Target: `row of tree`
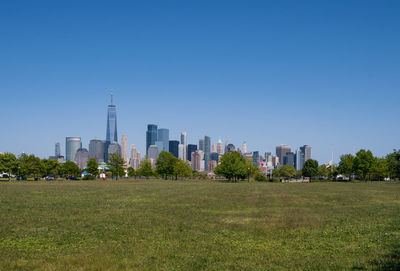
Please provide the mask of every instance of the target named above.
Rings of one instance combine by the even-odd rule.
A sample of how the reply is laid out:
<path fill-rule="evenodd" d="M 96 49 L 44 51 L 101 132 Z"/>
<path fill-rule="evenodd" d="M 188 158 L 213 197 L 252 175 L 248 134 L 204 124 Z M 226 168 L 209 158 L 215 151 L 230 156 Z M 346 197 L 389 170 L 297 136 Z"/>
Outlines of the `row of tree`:
<path fill-rule="evenodd" d="M 191 176 L 196 175 L 196 172 L 192 170 L 189 163 L 173 156 L 170 152 L 162 151 L 156 161 L 156 169 L 153 169 L 151 162 L 147 159 L 143 159 L 140 164 L 139 168 L 135 171 L 131 166 L 127 170 L 128 176 L 132 177 L 141 176 L 147 177 L 154 176 L 159 176 L 165 179 L 178 179 L 178 177 L 187 177 Z"/>
<path fill-rule="evenodd" d="M 32 154 L 28 155 L 24 153 L 17 157 L 11 153 L 0 154 L 0 173 L 6 173 L 29 178 L 29 177 L 38 178 L 46 176 L 71 176 L 78 177 L 82 172 L 74 162 L 68 161 L 62 164 L 53 159 L 41 159 Z M 125 176 L 124 163 L 121 157 L 115 154 L 110 155 L 109 168 L 113 176 Z M 98 165 L 95 159 L 91 158 L 88 162 L 88 164 L 85 170 L 92 175 L 95 176 L 99 175 Z"/>
<path fill-rule="evenodd" d="M 310 159 L 305 162 L 301 171 L 297 171 L 292 165 L 285 165 L 278 168 L 273 171 L 273 176 L 290 178 L 295 177 L 328 177 L 333 178 L 340 174 L 346 175 L 350 178 L 357 178 L 363 180 L 384 180 L 385 178 L 400 179 L 400 150 L 395 150 L 383 158 L 375 157 L 370 150 L 361 150 L 354 155 L 346 154 L 341 156 L 338 166 L 319 165 L 316 160 Z M 79 176 L 82 172 L 74 162 L 68 161 L 61 165 L 57 160 L 47 159 L 41 159 L 33 155 L 22 154 L 18 157 L 10 153 L 0 154 L 0 172 L 35 178 L 52 175 L 69 176 Z M 160 154 L 156 162 L 156 169 L 153 169 L 152 165 L 148 159 L 142 160 L 140 164 L 139 169 L 135 170 L 130 166 L 127 170 L 128 176 L 160 176 L 165 179 L 184 177 L 199 175 L 197 171 L 192 170 L 188 162 L 174 157 L 171 153 L 163 151 Z M 242 180 L 251 176 L 260 177 L 262 174 L 256 165 L 254 167 L 252 160 L 247 160 L 237 152 L 231 152 L 222 156 L 219 164 L 214 171 L 216 175 L 221 176 L 234 181 Z M 126 168 L 124 161 L 118 154 L 111 154 L 108 161 L 109 173 L 113 176 L 125 176 Z M 93 176 L 98 176 L 99 172 L 96 160 L 91 158 L 85 170 Z"/>
<path fill-rule="evenodd" d="M 32 154 L 28 155 L 24 153 L 17 157 L 11 153 L 0 154 L 0 172 L 21 176 L 38 178 L 44 176 L 55 175 L 76 176 L 81 173 L 80 169 L 74 162 L 68 161 L 64 164 L 60 164 L 57 160 L 49 159 L 41 159 Z"/>
<path fill-rule="evenodd" d="M 362 149 L 354 155 L 350 154 L 346 154 L 341 156 L 339 164 L 337 168 L 337 173 L 343 174 L 350 178 L 358 178 L 362 180 L 383 180 L 386 178 L 396 179 L 400 179 L 400 150 L 394 150 L 393 153 L 388 154 L 386 157 L 375 157 L 371 151 Z"/>
<path fill-rule="evenodd" d="M 395 179 L 400 179 L 400 150 L 395 150 L 384 158 L 375 157 L 371 151 L 362 149 L 354 155 L 350 154 L 345 154 L 340 157 L 340 161 L 337 167 L 332 165 L 318 165 L 318 161 L 311 159 L 306 161 L 302 170 L 298 171 L 291 165 L 285 165 L 274 170 L 273 172 L 273 176 L 290 178 L 295 177 L 323 177 L 334 178 L 340 174 L 347 176 L 349 179 L 356 178 L 362 180 L 385 180 L 386 178 Z"/>

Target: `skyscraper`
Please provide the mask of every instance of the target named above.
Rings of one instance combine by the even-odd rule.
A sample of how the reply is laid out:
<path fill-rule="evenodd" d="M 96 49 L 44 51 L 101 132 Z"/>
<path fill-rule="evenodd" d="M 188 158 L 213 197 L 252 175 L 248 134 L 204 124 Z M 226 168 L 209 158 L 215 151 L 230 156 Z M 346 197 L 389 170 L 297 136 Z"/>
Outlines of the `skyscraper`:
<path fill-rule="evenodd" d="M 135 170 L 139 168 L 140 159 L 139 155 L 141 154 L 139 153 L 138 153 L 136 148 L 135 145 L 131 145 L 130 151 L 131 155 L 130 160 L 130 166 Z"/>
<path fill-rule="evenodd" d="M 164 146 L 162 141 L 156 141 L 154 145 L 156 145 L 158 148 L 159 153 L 160 153 L 164 150 L 163 149 Z"/>
<path fill-rule="evenodd" d="M 215 152 L 212 152 L 210 156 L 210 161 L 216 161 L 218 164 L 219 158 L 219 154 Z"/>
<path fill-rule="evenodd" d="M 235 146 L 232 144 L 228 144 L 225 149 L 225 153 L 229 153 L 235 151 Z"/>
<path fill-rule="evenodd" d="M 109 143 L 114 142 L 118 142 L 117 129 L 117 122 L 116 107 L 117 106 L 113 105 L 113 93 L 111 90 L 111 102 L 109 106 L 108 105 L 107 118 L 107 123 L 106 142 Z"/>
<path fill-rule="evenodd" d="M 107 149 L 108 156 L 106 157 L 108 157 L 112 154 L 116 154 L 120 156 L 121 156 L 121 146 L 117 143 L 119 142 L 113 142 L 108 145 L 108 151 Z"/>
<path fill-rule="evenodd" d="M 181 143 L 183 146 L 183 158 L 182 160 L 186 161 L 187 159 L 187 141 L 186 132 L 182 132 L 181 135 Z"/>
<path fill-rule="evenodd" d="M 253 164 L 254 166 L 258 166 L 259 162 L 259 153 L 258 151 L 254 151 L 252 156 L 253 160 Z"/>
<path fill-rule="evenodd" d="M 285 157 L 287 152 L 291 152 L 291 147 L 287 145 L 281 145 L 276 147 L 276 156 L 280 157 L 279 158 L 279 163 L 281 166 L 284 165 L 284 155 Z"/>
<path fill-rule="evenodd" d="M 191 161 L 191 156 L 193 152 L 197 150 L 197 145 L 193 144 L 188 144 L 187 149 L 187 160 L 190 161 Z"/>
<path fill-rule="evenodd" d="M 191 161 L 192 159 L 191 165 L 192 169 L 198 171 L 203 171 L 204 169 L 204 153 L 202 150 L 198 150 L 192 153 Z"/>
<path fill-rule="evenodd" d="M 227 153 L 228 151 L 228 145 L 229 145 L 228 141 L 225 141 L 225 144 L 224 153 Z"/>
<path fill-rule="evenodd" d="M 159 152 L 164 151 L 169 151 L 169 130 L 164 128 L 159 128 L 157 132 L 157 141 L 162 142 L 162 149 L 159 148 Z"/>
<path fill-rule="evenodd" d="M 104 162 L 104 155 L 105 151 L 104 147 L 104 143 L 102 140 L 98 139 L 91 139 L 89 143 L 89 154 L 90 158 L 95 158 L 98 164 Z"/>
<path fill-rule="evenodd" d="M 295 156 L 293 152 L 287 152 L 285 156 L 283 157 L 284 159 L 283 158 L 284 162 L 283 165 L 292 165 L 294 168 L 295 164 Z"/>
<path fill-rule="evenodd" d="M 199 139 L 199 150 L 200 150 L 204 152 L 204 139 Z"/>
<path fill-rule="evenodd" d="M 84 148 L 81 148 L 77 150 L 74 160 L 75 162 L 81 170 L 85 168 L 87 166 L 89 158 L 89 154 L 88 150 Z"/>
<path fill-rule="evenodd" d="M 211 149 L 211 153 L 216 153 L 217 151 L 217 149 L 216 144 L 212 144 Z"/>
<path fill-rule="evenodd" d="M 58 142 L 56 143 L 55 144 L 55 156 L 57 160 L 61 155 L 61 152 L 60 143 Z"/>
<path fill-rule="evenodd" d="M 158 134 L 157 125 L 153 124 L 148 124 L 146 134 L 146 153 L 148 156 L 148 149 L 151 145 L 155 145 L 156 140 L 157 142 Z"/>
<path fill-rule="evenodd" d="M 211 147 L 211 140 L 209 136 L 205 136 L 204 141 L 204 156 L 205 170 L 208 170 L 208 162 L 210 161 Z"/>
<path fill-rule="evenodd" d="M 81 148 L 82 146 L 81 138 L 79 137 L 66 137 L 66 160 L 70 161 L 74 161 L 77 150 Z"/>
<path fill-rule="evenodd" d="M 155 145 L 150 145 L 148 151 L 148 157 L 152 162 L 152 164 L 155 164 L 155 161 L 158 159 L 159 155 L 159 151 L 157 146 Z"/>
<path fill-rule="evenodd" d="M 245 153 L 247 153 L 247 144 L 248 143 L 244 142 L 242 144 L 242 151 L 243 155 Z"/>
<path fill-rule="evenodd" d="M 301 152 L 303 153 L 304 157 L 303 163 L 310 159 L 311 159 L 311 155 L 312 147 L 308 145 L 303 145 L 305 146 L 300 147 Z"/>
<path fill-rule="evenodd" d="M 127 166 L 128 163 L 127 152 L 127 137 L 124 133 L 121 138 L 121 157 L 123 158 L 124 162 Z"/>
<path fill-rule="evenodd" d="M 178 147 L 178 158 L 182 160 L 186 160 L 184 156 L 185 155 L 184 146 L 183 144 L 179 144 Z"/>
<path fill-rule="evenodd" d="M 222 139 L 219 139 L 217 145 L 217 153 L 220 155 L 224 154 L 223 153 L 223 144 L 221 140 Z"/>
<path fill-rule="evenodd" d="M 303 160 L 302 153 L 300 149 L 301 148 L 298 148 L 295 153 L 295 166 L 296 170 L 301 170 L 303 166 Z"/>
<path fill-rule="evenodd" d="M 172 153 L 177 159 L 179 156 L 179 141 L 175 140 L 170 140 L 169 143 L 169 152 Z"/>

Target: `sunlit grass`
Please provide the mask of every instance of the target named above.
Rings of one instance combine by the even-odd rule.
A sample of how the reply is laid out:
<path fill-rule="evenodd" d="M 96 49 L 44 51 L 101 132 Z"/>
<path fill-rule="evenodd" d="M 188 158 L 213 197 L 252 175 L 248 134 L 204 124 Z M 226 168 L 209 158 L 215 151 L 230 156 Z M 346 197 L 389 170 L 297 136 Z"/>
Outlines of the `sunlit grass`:
<path fill-rule="evenodd" d="M 305 270 L 380 269 L 399 268 L 400 220 L 400 184 L 379 182 L 373 183 L 321 183 L 299 184 L 259 183 L 226 183 L 205 181 L 124 180 L 126 181 L 0 182 L 0 270 L 164 270 L 269 270 L 274 269 Z"/>

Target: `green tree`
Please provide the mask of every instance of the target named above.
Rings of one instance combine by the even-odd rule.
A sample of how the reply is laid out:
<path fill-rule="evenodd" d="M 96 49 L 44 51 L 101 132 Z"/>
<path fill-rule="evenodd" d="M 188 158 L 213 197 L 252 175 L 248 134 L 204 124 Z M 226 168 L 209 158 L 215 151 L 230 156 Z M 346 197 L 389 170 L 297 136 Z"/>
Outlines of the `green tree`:
<path fill-rule="evenodd" d="M 370 150 L 365 150 L 363 149 L 358 152 L 357 152 L 355 157 L 353 166 L 354 168 L 354 173 L 358 176 L 363 180 L 366 181 L 368 177 L 369 179 L 376 162 L 376 158 L 375 158 Z"/>
<path fill-rule="evenodd" d="M 390 176 L 389 168 L 388 167 L 388 163 L 387 159 L 383 158 L 376 158 L 376 161 L 374 166 L 372 169 L 371 174 L 371 178 L 374 180 L 381 181 Z"/>
<path fill-rule="evenodd" d="M 175 175 L 175 179 L 178 179 L 178 177 L 186 177 L 191 176 L 193 171 L 192 170 L 188 162 L 180 159 L 179 159 L 175 162 L 174 167 L 173 174 Z"/>
<path fill-rule="evenodd" d="M 136 177 L 136 171 L 133 167 L 129 167 L 127 170 L 127 173 L 129 177 Z"/>
<path fill-rule="evenodd" d="M 233 152 L 227 153 L 226 153 L 222 156 L 220 164 L 215 168 L 214 172 L 216 175 L 223 176 L 229 180 L 233 180 L 236 181 L 240 179 L 245 179 L 248 174 L 248 170 L 247 165 L 245 160 L 238 152 L 234 151 Z"/>
<path fill-rule="evenodd" d="M 113 153 L 109 155 L 109 163 L 108 161 L 109 168 L 113 175 L 113 176 L 117 176 L 117 178 L 125 175 L 125 168 L 124 170 L 125 163 L 123 159 L 120 155 L 116 153 Z"/>
<path fill-rule="evenodd" d="M 386 158 L 387 160 L 387 164 L 389 173 L 391 178 L 395 178 L 400 179 L 400 150 L 394 150 L 393 153 L 388 154 Z"/>
<path fill-rule="evenodd" d="M 330 172 L 329 167 L 330 169 L 330 167 L 324 164 L 323 164 L 319 166 L 318 169 L 318 173 L 317 175 L 321 177 L 328 177 Z"/>
<path fill-rule="evenodd" d="M 40 176 L 44 175 L 45 171 L 44 165 L 41 159 L 32 154 L 30 156 L 24 153 L 19 156 L 18 161 L 19 159 L 19 168 L 20 174 L 21 174 L 28 177 L 29 176 L 33 176 L 31 177 L 37 178 Z"/>
<path fill-rule="evenodd" d="M 44 171 L 44 175 L 48 176 L 51 175 L 57 175 L 59 174 L 61 169 L 61 165 L 57 160 L 51 159 L 44 159 L 42 160 Z"/>
<path fill-rule="evenodd" d="M 274 170 L 273 173 L 274 176 L 279 177 L 291 178 L 295 176 L 296 174 L 296 169 L 291 165 L 284 165 Z"/>
<path fill-rule="evenodd" d="M 317 176 L 318 174 L 318 161 L 312 159 L 308 159 L 304 164 L 303 166 L 302 173 L 304 177 L 309 177 L 311 181 L 311 178 Z"/>
<path fill-rule="evenodd" d="M 252 177 L 256 176 L 260 172 L 259 168 L 255 165 L 254 166 L 253 159 L 248 158 L 250 159 L 246 159 L 246 164 L 247 174 L 248 182 L 250 181 L 250 177 Z"/>
<path fill-rule="evenodd" d="M 79 168 L 74 162 L 70 161 L 66 161 L 62 166 L 62 168 L 61 170 L 65 178 L 67 176 L 72 176 L 76 177 L 80 175 L 81 174 L 81 170 Z"/>
<path fill-rule="evenodd" d="M 0 173 L 8 173 L 10 180 L 10 175 L 13 174 L 18 174 L 18 170 L 19 164 L 17 159 L 15 155 L 11 153 L 3 153 L 5 154 L 0 154 Z"/>
<path fill-rule="evenodd" d="M 154 176 L 154 174 L 152 166 L 150 160 L 145 158 L 145 159 L 142 160 L 139 166 L 138 173 L 139 176 L 145 176 L 147 178 L 151 176 Z"/>
<path fill-rule="evenodd" d="M 345 154 L 340 157 L 340 161 L 337 169 L 338 173 L 343 174 L 347 176 L 351 179 L 351 178 L 354 173 L 354 161 L 355 157 L 351 154 Z"/>
<path fill-rule="evenodd" d="M 90 158 L 87 165 L 86 170 L 87 172 L 91 174 L 91 175 L 97 177 L 95 176 L 99 175 L 98 164 L 96 159 L 94 158 Z"/>
<path fill-rule="evenodd" d="M 178 159 L 171 153 L 170 152 L 162 151 L 159 156 L 159 157 L 156 162 L 156 169 L 157 173 L 165 179 L 166 179 L 170 176 L 173 176 L 175 173 L 175 166 L 178 161 Z"/>

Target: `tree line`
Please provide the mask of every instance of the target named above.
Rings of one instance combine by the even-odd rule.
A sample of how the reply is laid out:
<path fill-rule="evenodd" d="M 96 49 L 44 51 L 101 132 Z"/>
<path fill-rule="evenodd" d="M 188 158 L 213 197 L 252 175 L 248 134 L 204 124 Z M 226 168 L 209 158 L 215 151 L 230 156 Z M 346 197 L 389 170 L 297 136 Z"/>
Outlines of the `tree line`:
<path fill-rule="evenodd" d="M 375 157 L 370 150 L 364 150 L 362 149 L 354 155 L 350 154 L 341 155 L 338 166 L 330 165 L 319 165 L 317 160 L 309 159 L 304 164 L 302 170 L 298 171 L 291 165 L 285 165 L 273 170 L 273 177 L 280 177 L 289 178 L 298 177 L 307 177 L 312 178 L 319 177 L 334 178 L 340 174 L 344 175 L 351 179 L 356 178 L 362 180 L 371 180 L 400 179 L 400 150 L 396 150 L 384 157 Z M 151 164 L 150 160 L 146 158 L 142 160 L 137 171 L 131 167 L 127 168 L 122 158 L 117 154 L 110 154 L 107 172 L 109 176 L 116 176 L 118 177 L 127 175 L 131 177 L 143 176 L 146 177 L 157 176 L 166 179 L 175 179 L 192 176 L 205 176 L 200 173 L 193 170 L 188 162 L 177 158 L 168 152 L 162 150 L 155 164 L 155 169 Z M 66 177 L 72 176 L 77 178 L 82 172 L 74 162 L 68 161 L 62 164 L 56 160 L 50 159 L 41 159 L 32 154 L 28 155 L 23 153 L 17 157 L 11 153 L 0 154 L 0 173 L 4 173 L 13 174 L 19 176 L 38 178 L 51 175 L 56 175 Z M 263 181 L 267 180 L 265 174 L 260 171 L 258 167 L 254 165 L 251 159 L 246 160 L 239 152 L 233 152 L 224 154 L 214 172 L 217 176 L 221 176 L 231 181 L 236 181 L 253 178 L 258 181 Z M 91 157 L 85 169 L 93 178 L 99 175 L 98 165 L 95 159 Z"/>

